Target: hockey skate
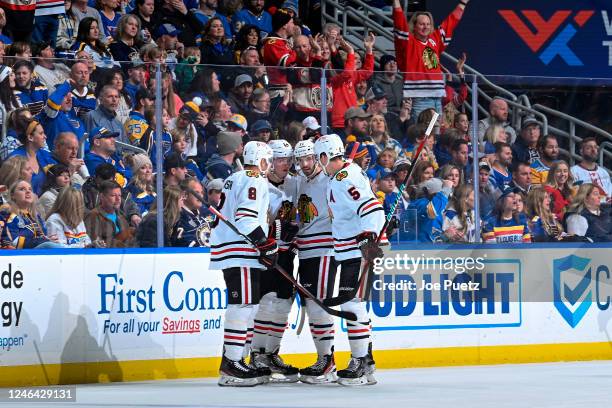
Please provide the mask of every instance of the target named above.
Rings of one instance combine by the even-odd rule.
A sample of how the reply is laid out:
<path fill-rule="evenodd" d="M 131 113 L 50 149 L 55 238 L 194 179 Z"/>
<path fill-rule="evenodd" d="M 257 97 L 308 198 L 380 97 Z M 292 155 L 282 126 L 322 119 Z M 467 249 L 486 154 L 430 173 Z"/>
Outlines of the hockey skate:
<path fill-rule="evenodd" d="M 261 350 L 252 352 L 251 362 L 260 370 L 266 369 L 270 372 L 266 376 L 266 382 L 279 383 L 293 383 L 298 381 L 298 376 L 299 370 L 291 365 L 286 364 L 278 354 L 278 350 L 272 353 L 266 353 Z"/>
<path fill-rule="evenodd" d="M 312 384 L 318 384 L 333 383 L 337 381 L 336 368 L 333 351 L 332 354 L 321 356 L 318 359 L 313 365 L 299 370 L 301 382 Z"/>
<path fill-rule="evenodd" d="M 377 383 L 377 381 L 374 376 L 374 374 L 376 370 L 375 362 L 373 356 L 372 347 L 372 343 L 369 343 L 368 349 L 368 353 L 366 356 L 366 358 L 368 366 L 366 372 L 367 379 L 368 381 L 368 385 L 373 385 Z"/>
<path fill-rule="evenodd" d="M 371 385 L 375 383 L 371 383 L 368 379 L 368 374 L 370 370 L 368 362 L 368 356 L 358 358 L 352 357 L 347 368 L 343 370 L 338 371 L 338 384 L 346 386 Z"/>
<path fill-rule="evenodd" d="M 233 361 L 224 356 L 223 355 L 219 371 L 220 375 L 218 383 L 219 386 L 250 387 L 258 385 L 260 382 L 258 378 L 258 374 L 256 370 L 250 367 L 243 360 Z"/>
<path fill-rule="evenodd" d="M 263 349 L 258 350 L 260 351 L 254 350 L 251 352 L 250 365 L 254 369 L 256 370 L 260 383 L 266 383 L 270 382 L 272 372 L 269 367 L 269 360 L 268 356 Z"/>

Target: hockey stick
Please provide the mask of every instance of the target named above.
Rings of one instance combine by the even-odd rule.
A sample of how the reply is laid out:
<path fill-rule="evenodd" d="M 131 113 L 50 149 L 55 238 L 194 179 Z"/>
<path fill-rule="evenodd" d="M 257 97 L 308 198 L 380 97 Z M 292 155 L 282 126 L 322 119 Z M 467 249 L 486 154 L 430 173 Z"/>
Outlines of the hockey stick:
<path fill-rule="evenodd" d="M 290 281 L 293 285 L 302 295 L 311 300 L 329 314 L 348 320 L 355 321 L 357 320 L 355 313 L 346 311 L 336 310 L 324 305 L 320 300 L 315 297 L 306 289 L 296 281 L 294 277 L 285 271 L 280 265 L 276 264 L 274 267 L 284 278 Z M 247 240 L 252 245 L 256 247 L 255 243 L 247 236 L 243 234 L 231 223 L 215 208 L 212 206 L 208 206 L 209 210 L 229 227 L 233 231 Z M 205 202 L 201 196 L 190 188 L 188 192 L 196 197 L 200 201 Z"/>
<path fill-rule="evenodd" d="M 424 148 L 425 143 L 430 135 L 437 119 L 440 114 L 435 113 L 431 120 L 425 133 L 425 137 L 418 147 L 415 155 L 410 165 L 410 169 L 398 189 L 398 195 L 389 212 L 386 216 L 385 221 L 381 230 L 376 239 L 377 244 L 380 242 L 381 238 L 386 231 L 395 211 L 401 200 L 403 192 L 412 176 L 416 164 Z M 359 290 L 363 288 L 367 281 L 369 273 L 369 262 L 365 260 L 363 267 L 359 283 L 353 291 L 337 297 L 324 300 L 324 303 L 329 306 L 337 306 L 347 302 L 355 297 Z M 364 290 L 362 293 L 364 293 L 364 298 L 367 297 Z"/>
<path fill-rule="evenodd" d="M 358 142 L 354 142 L 354 144 L 347 161 L 350 163 L 352 163 L 359 147 L 360 145 L 360 143 Z"/>

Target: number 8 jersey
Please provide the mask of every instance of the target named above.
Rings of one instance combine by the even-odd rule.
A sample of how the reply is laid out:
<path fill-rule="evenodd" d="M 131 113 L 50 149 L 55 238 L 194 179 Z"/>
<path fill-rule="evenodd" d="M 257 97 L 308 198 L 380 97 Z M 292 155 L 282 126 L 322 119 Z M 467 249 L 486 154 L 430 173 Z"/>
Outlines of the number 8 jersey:
<path fill-rule="evenodd" d="M 268 221 L 269 195 L 268 180 L 257 171 L 245 170 L 232 174 L 225 181 L 218 210 L 243 234 L 248 235 L 260 226 L 267 235 L 269 230 Z M 242 236 L 236 233 L 223 222 L 216 220 L 210 237 L 211 251 L 211 260 L 210 269 L 224 269 L 236 267 L 266 268 L 258 262 L 259 251 Z"/>
<path fill-rule="evenodd" d="M 356 238 L 360 233 L 368 231 L 379 234 L 385 220 L 383 207 L 372 191 L 369 182 L 362 172 L 360 167 L 355 164 L 350 164 L 335 174 L 331 179 L 327 188 L 327 197 L 332 219 L 332 232 L 334 243 L 335 260 L 339 261 L 361 257 L 361 251 L 357 245 Z"/>

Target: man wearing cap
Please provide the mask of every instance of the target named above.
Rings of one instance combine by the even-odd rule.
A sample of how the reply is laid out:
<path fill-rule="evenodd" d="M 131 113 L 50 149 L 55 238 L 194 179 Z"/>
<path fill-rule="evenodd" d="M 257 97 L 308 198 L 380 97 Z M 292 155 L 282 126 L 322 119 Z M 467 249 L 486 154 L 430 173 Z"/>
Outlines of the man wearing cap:
<path fill-rule="evenodd" d="M 377 155 L 375 145 L 368 133 L 369 120 L 372 116 L 359 107 L 351 107 L 344 113 L 345 123 L 345 128 L 343 132 L 346 135 L 345 142 L 348 143 L 357 141 L 367 146 L 372 162 L 376 162 Z"/>
<path fill-rule="evenodd" d="M 306 138 L 312 139 L 314 143 L 321 135 L 321 127 L 318 122 L 316 118 L 312 116 L 307 116 L 302 122 L 302 123 L 306 129 Z"/>
<path fill-rule="evenodd" d="M 382 88 L 387 97 L 388 101 L 387 105 L 388 109 L 398 114 L 403 99 L 402 94 L 403 82 L 401 78 L 398 74 L 398 67 L 396 59 L 394 55 L 386 54 L 380 58 L 378 71 L 374 76 L 373 81 L 373 85 L 377 85 Z"/>
<path fill-rule="evenodd" d="M 393 139 L 400 140 L 404 137 L 408 126 L 409 118 L 402 122 L 398 114 L 395 113 L 388 110 L 388 98 L 383 88 L 375 84 L 366 93 L 365 98 L 367 105 L 367 113 L 371 115 L 379 114 L 384 116 L 386 122 L 387 128 L 386 130 Z"/>
<path fill-rule="evenodd" d="M 247 25 L 254 25 L 261 30 L 261 36 L 265 37 L 274 30 L 277 30 L 273 23 L 273 18 L 264 8 L 265 0 L 245 0 L 243 8 L 234 14 L 232 21 L 234 33 L 238 33 L 242 26 Z"/>
<path fill-rule="evenodd" d="M 161 5 L 161 15 L 163 15 L 160 25 L 155 30 L 158 34 L 158 38 L 165 34 L 178 36 L 179 41 L 186 46 L 196 46 L 195 38 L 197 34 L 202 32 L 204 26 L 195 14 L 195 10 L 188 10 L 182 0 L 164 0 Z M 168 23 L 174 30 L 169 27 L 160 28 Z"/>
<path fill-rule="evenodd" d="M 217 134 L 217 152 L 210 157 L 206 164 L 206 178 L 211 180 L 219 178 L 224 180 L 236 171 L 242 167 L 238 158 L 242 155 L 243 145 L 242 134 L 235 132 L 222 131 Z"/>
<path fill-rule="evenodd" d="M 368 147 L 364 144 L 360 143 L 357 148 L 357 149 L 353 158 L 353 163 L 357 164 L 361 168 L 364 173 L 368 170 L 371 162 L 371 158 L 370 156 Z M 346 146 L 345 157 L 349 158 L 353 150 L 354 146 L 356 142 L 349 142 Z"/>
<path fill-rule="evenodd" d="M 171 120 L 168 127 L 170 131 L 183 133 L 188 144 L 188 146 L 184 153 L 186 157 L 190 157 L 197 156 L 198 152 L 197 148 L 198 142 L 198 132 L 195 123 L 199 118 L 200 114 L 200 108 L 194 101 L 188 101 L 181 108 L 177 117 Z"/>
<path fill-rule="evenodd" d="M 118 140 L 124 143 L 129 143 L 126 136 L 122 123 L 117 118 L 117 109 L 119 105 L 119 92 L 113 85 L 105 85 L 100 92 L 99 99 L 100 105 L 94 110 L 89 112 L 87 116 L 87 129 L 91 132 L 96 128 L 103 127 L 113 133 L 116 133 Z"/>
<path fill-rule="evenodd" d="M 239 133 L 242 137 L 244 141 L 247 136 L 248 123 L 246 119 L 243 115 L 237 114 L 233 114 L 230 119 L 226 122 L 227 126 L 227 131 Z"/>
<path fill-rule="evenodd" d="M 267 120 L 261 119 L 255 122 L 251 127 L 249 134 L 250 140 L 256 141 L 260 141 L 266 143 L 271 139 L 272 133 L 272 126 Z"/>
<path fill-rule="evenodd" d="M 131 177 L 131 171 L 125 167 L 121 159 L 116 152 L 115 142 L 119 134 L 104 127 L 97 127 L 92 129 L 89 134 L 90 146 L 90 150 L 85 156 L 84 160 L 90 175 L 94 177 L 97 166 L 103 163 L 109 163 L 113 165 L 117 171 L 123 178 L 120 184 L 124 188 Z"/>
<path fill-rule="evenodd" d="M 49 96 L 43 109 L 38 116 L 38 119 L 45 130 L 47 138 L 47 144 L 51 151 L 54 147 L 55 138 L 62 132 L 70 132 L 76 135 L 79 141 L 83 139 L 85 132 L 85 125 L 77 115 L 73 108 L 73 100 L 72 87 L 70 82 L 66 81 L 58 86 L 53 93 Z"/>
<path fill-rule="evenodd" d="M 173 70 L 175 65 L 178 63 L 178 58 L 182 58 L 184 49 L 184 44 L 177 39 L 180 32 L 174 25 L 167 23 L 158 26 L 154 33 L 157 45 L 166 55 L 165 63 Z"/>
<path fill-rule="evenodd" d="M 172 152 L 165 157 L 163 165 L 164 171 L 164 187 L 169 186 L 177 186 L 186 178 L 187 174 L 187 164 L 180 153 Z"/>
<path fill-rule="evenodd" d="M 516 213 L 517 203 L 515 192 L 513 188 L 509 186 L 504 186 L 500 189 L 501 194 L 497 200 L 496 209 L 493 214 L 483 223 L 482 232 L 483 241 L 486 243 L 497 243 L 501 244 L 514 243 L 522 243 L 531 242 L 531 236 L 527 222 L 527 218 Z"/>
<path fill-rule="evenodd" d="M 234 81 L 234 85 L 230 92 L 227 102 L 231 106 L 232 112 L 239 113 L 244 116 L 248 110 L 248 104 L 253 92 L 253 80 L 248 74 L 241 74 L 236 77 Z"/>
<path fill-rule="evenodd" d="M 144 62 L 139 58 L 135 58 L 131 62 L 127 64 L 127 73 L 128 77 L 124 84 L 124 89 L 129 95 L 132 102 L 132 108 L 134 108 L 137 102 L 136 94 L 140 88 L 146 87 L 146 68 Z"/>
<path fill-rule="evenodd" d="M 145 88 L 141 88 L 136 92 L 134 100 L 135 104 L 134 109 L 130 112 L 129 116 L 124 125 L 126 135 L 129 141 L 133 145 L 138 145 L 141 139 L 149 127 L 149 124 L 144 115 L 145 110 L 153 106 L 155 98 L 154 94 L 149 90 Z"/>
<path fill-rule="evenodd" d="M 268 67 L 280 67 L 281 69 L 268 68 L 268 73 L 271 89 L 281 90 L 287 83 L 287 70 L 282 68 L 294 66 L 297 59 L 297 55 L 290 45 L 288 39 L 294 35 L 295 29 L 293 18 L 290 13 L 283 9 L 278 9 L 274 15 L 272 21 L 272 27 L 274 31 L 263 40 L 263 45 L 262 52 L 264 65 Z M 263 0 L 250 0 L 253 1 L 260 1 L 263 5 Z"/>
<path fill-rule="evenodd" d="M 540 157 L 537 147 L 537 143 L 541 135 L 541 129 L 538 121 L 532 116 L 528 116 L 523 119 L 520 136 L 512 145 L 513 159 L 514 164 L 521 162 L 529 163 L 530 164 Z"/>

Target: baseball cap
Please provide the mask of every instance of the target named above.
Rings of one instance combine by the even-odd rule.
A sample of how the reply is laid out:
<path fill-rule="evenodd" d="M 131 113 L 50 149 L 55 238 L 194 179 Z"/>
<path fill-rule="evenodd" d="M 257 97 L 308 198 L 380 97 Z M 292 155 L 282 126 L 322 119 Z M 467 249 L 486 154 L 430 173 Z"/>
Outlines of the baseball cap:
<path fill-rule="evenodd" d="M 411 164 L 410 160 L 404 159 L 398 159 L 395 163 L 392 171 L 396 173 L 403 170 L 407 170 L 410 168 Z"/>
<path fill-rule="evenodd" d="M 183 158 L 181 154 L 176 152 L 168 154 L 164 160 L 163 167 L 166 174 L 170 169 L 177 168 L 185 168 L 187 163 Z"/>
<path fill-rule="evenodd" d="M 236 126 L 240 128 L 245 131 L 247 131 L 248 125 L 246 118 L 242 115 L 238 114 L 235 114 L 231 116 L 231 117 L 227 122 Z"/>
<path fill-rule="evenodd" d="M 234 87 L 237 88 L 244 84 L 245 83 L 253 83 L 253 81 L 250 75 L 245 74 L 241 74 L 236 77 L 234 81 Z"/>
<path fill-rule="evenodd" d="M 96 139 L 107 138 L 114 138 L 119 137 L 119 132 L 114 132 L 110 130 L 105 127 L 95 127 L 91 132 L 89 136 L 91 142 Z"/>
<path fill-rule="evenodd" d="M 252 133 L 256 133 L 265 130 L 272 131 L 272 128 L 271 123 L 264 119 L 258 119 L 251 127 L 251 131 Z"/>
<path fill-rule="evenodd" d="M 383 89 L 383 88 L 376 84 L 375 84 L 366 92 L 365 99 L 367 101 L 373 100 L 373 99 L 377 100 L 382 99 L 388 97 Z"/>
<path fill-rule="evenodd" d="M 483 169 L 483 168 L 489 171 L 491 170 L 490 166 L 486 161 L 482 161 L 480 162 L 479 163 L 479 169 Z"/>
<path fill-rule="evenodd" d="M 539 126 L 539 122 L 537 120 L 534 116 L 528 116 L 524 118 L 522 123 L 521 130 L 524 129 L 529 126 L 534 124 Z"/>
<path fill-rule="evenodd" d="M 132 69 L 136 68 L 145 67 L 145 65 L 146 65 L 144 61 L 138 57 L 134 57 L 136 58 L 132 58 L 130 62 L 128 64 L 128 69 Z"/>
<path fill-rule="evenodd" d="M 498 200 L 503 198 L 509 195 L 510 194 L 517 192 L 517 189 L 509 185 L 503 185 L 499 187 L 499 192 L 500 190 L 501 194 L 498 198 Z"/>
<path fill-rule="evenodd" d="M 362 108 L 358 107 L 352 107 L 348 109 L 347 109 L 345 113 L 344 114 L 344 119 L 347 120 L 355 118 L 362 118 L 366 119 L 371 117 L 372 115 L 365 112 Z"/>
<path fill-rule="evenodd" d="M 192 101 L 189 101 L 184 104 L 181 108 L 179 112 L 180 115 L 189 117 L 190 120 L 194 121 L 197 119 L 199 112 L 200 114 L 200 109 L 198 105 Z"/>
<path fill-rule="evenodd" d="M 155 30 L 155 34 L 158 38 L 164 35 L 175 36 L 176 36 L 181 33 L 180 32 L 174 25 L 167 23 L 161 25 Z"/>
<path fill-rule="evenodd" d="M 205 186 L 207 191 L 213 190 L 222 191 L 224 183 L 224 179 L 218 178 L 216 179 L 210 180 Z"/>
<path fill-rule="evenodd" d="M 313 116 L 307 116 L 302 122 L 302 123 L 307 129 L 312 130 L 317 130 L 321 129 L 321 127 L 318 122 L 316 118 Z"/>

